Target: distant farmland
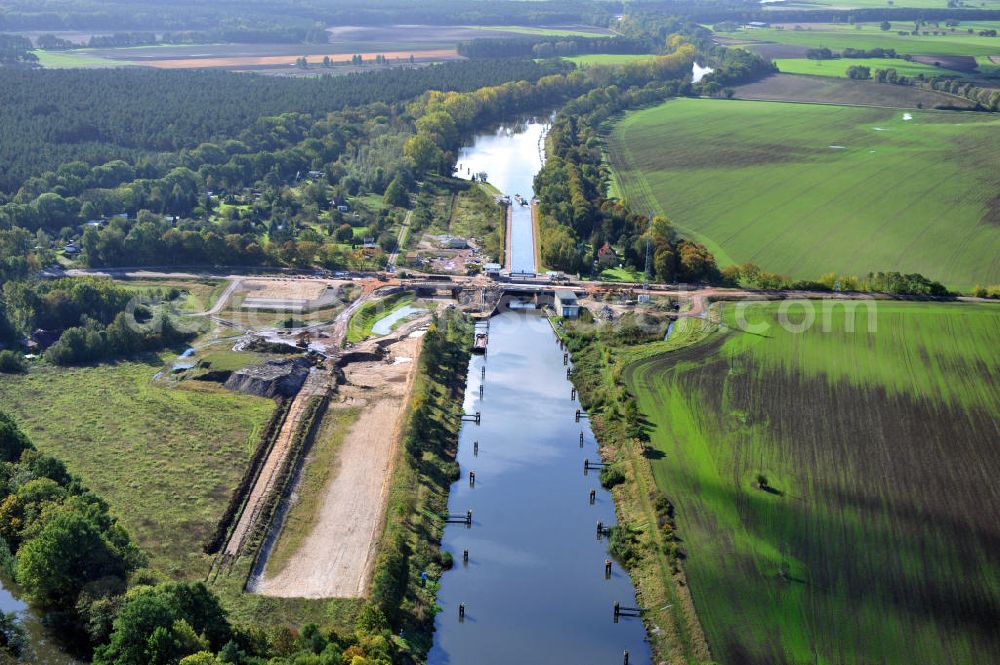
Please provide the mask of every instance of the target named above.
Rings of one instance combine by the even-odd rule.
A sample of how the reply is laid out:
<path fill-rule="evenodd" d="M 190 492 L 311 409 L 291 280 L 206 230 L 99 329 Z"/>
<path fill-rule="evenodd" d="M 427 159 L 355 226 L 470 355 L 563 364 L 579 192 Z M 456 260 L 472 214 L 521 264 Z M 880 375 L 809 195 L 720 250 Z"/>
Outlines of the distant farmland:
<path fill-rule="evenodd" d="M 873 77 L 877 69 L 895 69 L 899 75 L 914 77 L 922 73 L 925 77 L 946 75 L 955 76 L 956 72 L 928 64 L 900 59 L 859 59 L 841 58 L 829 60 L 817 60 L 802 58 L 776 58 L 775 63 L 781 72 L 846 78 L 848 68 L 852 66 L 868 67 Z"/>
<path fill-rule="evenodd" d="M 816 26 L 804 25 L 804 30 L 771 28 L 742 30 L 731 32 L 718 32 L 719 37 L 737 40 L 769 42 L 815 48 L 825 47 L 837 51 L 847 48 L 868 50 L 876 48 L 895 49 L 899 54 L 924 55 L 955 55 L 978 56 L 1000 54 L 1000 38 L 967 33 L 965 24 L 959 25 L 952 34 L 945 28 L 925 27 L 928 32 L 937 31 L 944 34 L 899 35 L 898 31 L 913 31 L 913 22 L 895 22 L 890 31 L 880 31 L 878 24 L 866 24 L 857 29 L 853 26 Z"/>
<path fill-rule="evenodd" d="M 700 345 L 640 361 L 626 368 L 623 376 L 651 425 L 652 446 L 662 455 L 651 456 L 656 483 L 676 503 L 688 577 L 699 616 L 718 663 L 938 664 L 995 662 L 1000 647 L 1000 500 L 996 480 L 1000 475 L 1000 371 L 995 354 L 1000 345 L 1000 307 L 879 303 L 876 333 L 867 332 L 867 310 L 836 310 L 829 333 L 817 327 L 795 335 L 777 325 L 778 304 L 753 305 L 746 318 L 770 326 L 750 334 L 736 330 L 714 335 Z M 724 319 L 733 325 L 737 313 L 728 305 Z M 766 475 L 765 489 L 757 489 L 758 474 Z"/>
<path fill-rule="evenodd" d="M 878 270 L 918 272 L 956 288 L 1000 282 L 1000 156 L 1000 120 L 993 114 L 905 111 L 891 109 L 680 98 L 654 108 L 630 114 L 615 126 L 608 144 L 618 190 L 637 209 L 664 212 L 682 232 L 707 244 L 722 264 L 754 262 L 766 270 L 812 279 L 828 272 L 862 275 Z"/>

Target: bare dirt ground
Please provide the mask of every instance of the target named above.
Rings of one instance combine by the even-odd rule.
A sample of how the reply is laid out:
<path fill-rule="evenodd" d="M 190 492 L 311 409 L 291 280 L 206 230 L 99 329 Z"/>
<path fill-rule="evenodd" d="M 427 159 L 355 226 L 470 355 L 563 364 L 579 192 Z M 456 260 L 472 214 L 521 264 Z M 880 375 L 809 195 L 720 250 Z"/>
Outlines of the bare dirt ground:
<path fill-rule="evenodd" d="M 340 389 L 340 401 L 329 408 L 363 405 L 363 410 L 347 435 L 337 457 L 337 469 L 326 489 L 322 510 L 311 533 L 283 569 L 275 574 L 270 572 L 258 583 L 257 592 L 274 597 L 337 598 L 361 597 L 365 594 L 371 575 L 382 525 L 404 408 L 411 388 L 420 347 L 420 338 L 405 337 L 389 347 L 389 360 L 349 364 L 345 369 L 347 383 Z"/>
<path fill-rule="evenodd" d="M 309 397 L 320 394 L 327 389 L 330 378 L 328 374 L 314 371 L 310 375 L 290 406 L 288 414 L 271 451 L 252 490 L 245 507 L 225 549 L 225 554 L 234 557 L 238 555 L 246 538 L 259 516 L 260 511 L 274 487 L 278 473 L 285 461 L 295 432 L 297 428 Z"/>
<path fill-rule="evenodd" d="M 755 82 L 735 87 L 735 98 L 740 99 L 766 101 L 783 101 L 808 103 L 871 106 L 890 108 L 933 108 L 937 105 L 968 107 L 974 106 L 971 101 L 931 90 L 877 83 L 872 81 L 856 81 L 814 76 L 778 73 Z"/>

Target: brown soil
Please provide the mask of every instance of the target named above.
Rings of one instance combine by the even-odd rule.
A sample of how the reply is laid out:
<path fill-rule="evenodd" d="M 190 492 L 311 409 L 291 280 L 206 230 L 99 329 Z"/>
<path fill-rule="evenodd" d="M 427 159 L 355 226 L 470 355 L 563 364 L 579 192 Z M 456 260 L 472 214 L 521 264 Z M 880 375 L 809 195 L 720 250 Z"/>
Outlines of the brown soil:
<path fill-rule="evenodd" d="M 225 549 L 225 554 L 235 558 L 240 552 L 246 538 L 259 517 L 259 513 L 273 489 L 280 471 L 288 454 L 294 434 L 297 429 L 309 398 L 323 393 L 328 387 L 330 378 L 328 374 L 319 372 L 312 372 L 290 406 L 288 414 L 271 451 L 249 496 L 245 507 Z"/>
<path fill-rule="evenodd" d="M 364 405 L 360 415 L 345 438 L 335 463 L 338 467 L 325 491 L 322 513 L 318 517 L 312 532 L 282 570 L 261 580 L 257 590 L 261 594 L 275 597 L 342 598 L 364 596 L 369 583 L 383 522 L 400 428 L 420 349 L 420 338 L 405 337 L 389 347 L 389 361 L 350 363 L 345 369 L 347 384 L 340 389 L 340 402 L 330 407 Z"/>
<path fill-rule="evenodd" d="M 940 106 L 972 107 L 972 101 L 934 91 L 905 86 L 882 84 L 870 81 L 856 81 L 815 76 L 788 74 L 775 74 L 759 81 L 735 87 L 735 95 L 737 99 L 871 106 L 894 108 L 933 108 Z"/>
<path fill-rule="evenodd" d="M 965 72 L 973 72 L 977 70 L 977 63 L 975 58 L 971 56 L 923 55 L 914 55 L 913 60 L 920 63 L 940 67 L 943 69 Z M 947 74 L 947 72 L 942 72 L 942 74 Z"/>

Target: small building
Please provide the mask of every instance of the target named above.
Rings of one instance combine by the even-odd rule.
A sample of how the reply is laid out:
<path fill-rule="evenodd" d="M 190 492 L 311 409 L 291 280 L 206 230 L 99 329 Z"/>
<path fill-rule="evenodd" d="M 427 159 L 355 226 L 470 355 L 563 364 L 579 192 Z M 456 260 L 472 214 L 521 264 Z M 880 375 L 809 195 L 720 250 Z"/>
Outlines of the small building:
<path fill-rule="evenodd" d="M 81 253 L 81 249 L 71 242 L 66 244 L 63 250 L 63 253 L 68 256 L 73 256 L 77 255 Z"/>
<path fill-rule="evenodd" d="M 618 256 L 609 243 L 605 243 L 598 249 L 597 258 L 598 265 L 602 270 L 616 266 L 619 262 Z"/>
<path fill-rule="evenodd" d="M 555 310 L 558 315 L 565 318 L 576 318 L 579 314 L 580 307 L 575 294 L 571 289 L 557 289 L 555 292 Z"/>
<path fill-rule="evenodd" d="M 747 23 L 747 26 L 751 28 L 769 28 L 770 24 L 767 22 L 752 21 Z"/>
<path fill-rule="evenodd" d="M 499 277 L 502 268 L 499 263 L 485 263 L 483 266 L 483 272 L 489 277 L 495 279 Z"/>

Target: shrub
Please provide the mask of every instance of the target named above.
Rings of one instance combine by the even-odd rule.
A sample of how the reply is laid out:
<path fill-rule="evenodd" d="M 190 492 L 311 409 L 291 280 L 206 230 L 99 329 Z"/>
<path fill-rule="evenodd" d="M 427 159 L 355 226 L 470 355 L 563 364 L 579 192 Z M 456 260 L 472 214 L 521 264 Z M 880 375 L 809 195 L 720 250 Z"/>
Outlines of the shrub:
<path fill-rule="evenodd" d="M 600 473 L 600 479 L 602 486 L 608 489 L 625 482 L 625 475 L 621 468 L 616 465 L 603 467 Z"/>
<path fill-rule="evenodd" d="M 11 350 L 0 351 L 0 373 L 14 374 L 15 373 L 24 373 L 27 368 L 23 355 Z"/>

